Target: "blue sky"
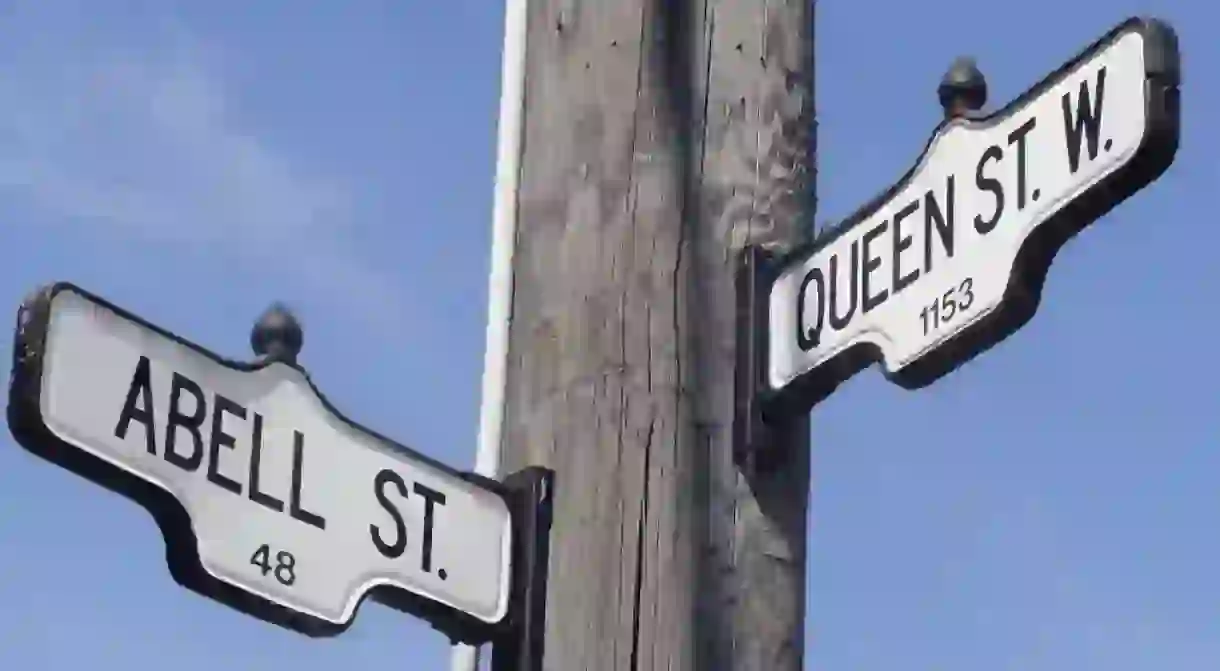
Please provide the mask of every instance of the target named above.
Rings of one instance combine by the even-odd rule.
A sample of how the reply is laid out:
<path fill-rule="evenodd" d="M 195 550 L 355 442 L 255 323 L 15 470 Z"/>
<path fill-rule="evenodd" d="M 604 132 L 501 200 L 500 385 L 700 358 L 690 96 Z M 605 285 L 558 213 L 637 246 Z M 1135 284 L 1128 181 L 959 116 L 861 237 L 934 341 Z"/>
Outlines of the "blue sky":
<path fill-rule="evenodd" d="M 1220 174 L 1215 156 L 1220 90 L 1206 71 L 1220 59 L 1213 28 L 1220 13 L 1199 0 L 1028 0 L 1019 6 L 963 0 L 822 2 L 819 15 L 820 221 L 843 217 L 907 168 L 938 118 L 935 84 L 954 55 L 973 53 L 990 80 L 993 106 L 1002 104 L 1130 13 L 1155 13 L 1178 26 L 1185 60 L 1183 145 L 1170 173 L 1070 243 L 1052 269 L 1041 314 L 1017 336 L 928 390 L 905 392 L 866 370 L 815 410 L 807 665 L 820 670 L 1003 671 L 1215 669 L 1220 663 L 1220 429 L 1211 383 L 1220 371 L 1205 342 L 1217 324 L 1210 305 L 1220 282 L 1211 254 L 1220 240 L 1211 202 Z M 214 350 L 244 357 L 251 320 L 273 299 L 284 299 L 300 311 L 307 328 L 303 359 L 332 400 L 358 420 L 455 466 L 473 463 L 482 357 L 502 8 L 489 0 L 431 2 L 257 3 L 211 0 L 10 0 L 0 12 L 0 301 L 11 309 L 38 283 L 68 278 Z M 131 668 L 226 669 L 447 668 L 448 643 L 420 621 L 372 604 L 343 637 L 317 642 L 245 617 L 176 587 L 163 564 L 162 539 L 142 509 L 19 450 L 5 434 L 0 445 L 0 669 Z"/>

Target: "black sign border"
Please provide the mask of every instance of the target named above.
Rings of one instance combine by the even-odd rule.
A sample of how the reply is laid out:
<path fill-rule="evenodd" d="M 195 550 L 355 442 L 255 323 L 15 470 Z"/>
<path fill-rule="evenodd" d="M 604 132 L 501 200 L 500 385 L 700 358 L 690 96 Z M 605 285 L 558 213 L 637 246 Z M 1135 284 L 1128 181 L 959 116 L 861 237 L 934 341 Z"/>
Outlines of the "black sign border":
<path fill-rule="evenodd" d="M 895 373 L 881 366 L 884 377 L 903 388 L 914 390 L 928 386 L 1014 334 L 1036 315 L 1048 270 L 1057 252 L 1083 229 L 1161 176 L 1174 161 L 1180 139 L 1180 56 L 1177 33 L 1167 21 L 1150 17 L 1129 17 L 997 111 L 969 116 L 965 123 L 982 126 L 1006 118 L 1065 78 L 1070 72 L 1129 33 L 1136 32 L 1144 37 L 1146 127 L 1142 144 L 1127 164 L 1102 180 L 1043 223 L 1023 243 L 1017 254 L 1001 304 L 988 315 Z M 778 418 L 806 411 L 833 393 L 839 385 L 883 358 L 877 345 L 859 342 L 778 389 L 769 385 L 769 353 L 760 351 L 763 370 L 760 402 L 764 416 Z M 937 125 L 913 166 L 899 179 L 843 221 L 767 265 L 763 280 L 768 288 L 788 269 L 802 262 L 874 214 L 912 180 L 936 140 L 954 120 L 946 120 Z M 759 320 L 769 328 L 769 316 L 763 315 Z"/>
<path fill-rule="evenodd" d="M 58 282 L 37 291 L 19 308 L 14 340 L 7 419 L 11 433 L 24 449 L 143 506 L 154 518 L 166 544 L 166 562 L 175 583 L 260 620 L 316 638 L 335 636 L 349 629 L 367 598 L 425 620 L 452 639 L 470 643 L 493 641 L 511 623 L 514 607 L 511 599 L 509 611 L 501 620 L 492 624 L 419 594 L 388 585 L 375 587 L 362 594 L 347 622 L 335 623 L 293 610 L 211 576 L 201 565 L 192 522 L 185 508 L 169 491 L 59 439 L 46 425 L 40 409 L 44 356 L 53 300 L 61 293 L 69 292 L 199 354 L 224 367 L 241 372 L 253 372 L 280 362 L 230 360 L 148 321 L 70 282 Z M 354 421 L 338 410 L 316 386 L 306 370 L 299 365 L 285 363 L 301 373 L 326 410 L 340 421 L 410 458 L 503 497 L 513 517 L 514 537 L 522 513 L 526 512 L 514 492 L 495 480 L 460 471 L 398 443 Z"/>

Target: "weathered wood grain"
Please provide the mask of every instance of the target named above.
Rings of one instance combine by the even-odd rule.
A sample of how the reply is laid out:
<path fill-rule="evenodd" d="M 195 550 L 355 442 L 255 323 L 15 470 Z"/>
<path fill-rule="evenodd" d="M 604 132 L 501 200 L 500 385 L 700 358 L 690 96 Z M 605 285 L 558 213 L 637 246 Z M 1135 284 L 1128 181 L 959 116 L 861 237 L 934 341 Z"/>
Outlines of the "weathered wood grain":
<path fill-rule="evenodd" d="M 780 437 L 791 446 L 792 462 L 770 475 L 741 474 L 732 462 L 733 363 L 733 252 L 749 240 L 781 249 L 802 240 L 813 228 L 813 171 L 812 6 L 809 0 L 530 0 L 524 135 L 502 464 L 506 472 L 531 464 L 546 464 L 558 473 L 547 614 L 547 670 L 793 670 L 801 668 L 803 649 L 805 522 L 808 493 L 808 424 L 799 420 Z"/>

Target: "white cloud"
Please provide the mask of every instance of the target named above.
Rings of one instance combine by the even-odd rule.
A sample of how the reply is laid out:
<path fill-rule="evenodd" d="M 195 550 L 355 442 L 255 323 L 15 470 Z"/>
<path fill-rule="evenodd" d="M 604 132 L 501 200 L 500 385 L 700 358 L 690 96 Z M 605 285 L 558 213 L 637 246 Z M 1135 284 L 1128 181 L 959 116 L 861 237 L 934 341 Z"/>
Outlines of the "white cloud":
<path fill-rule="evenodd" d="M 403 299 L 388 294 L 392 283 L 364 266 L 352 242 L 351 192 L 337 178 L 307 173 L 240 123 L 232 112 L 223 80 L 209 58 L 210 51 L 175 25 L 163 30 L 125 30 L 119 35 L 106 35 L 82 21 L 75 26 L 57 11 L 55 16 L 19 15 L 0 36 L 21 40 L 0 51 L 0 182 L 0 195 L 30 203 L 53 220 L 89 226 L 105 226 L 147 239 L 205 245 L 238 261 L 278 264 L 277 271 L 298 272 L 301 280 L 317 282 L 315 289 L 364 300 L 367 314 L 386 319 L 385 307 Z M 21 31 L 38 33 L 22 40 Z M 290 261 L 305 257 L 308 265 Z"/>
<path fill-rule="evenodd" d="M 0 164 L 0 185 L 25 192 L 47 208 L 71 216 L 139 229 L 148 234 L 215 239 L 235 234 L 275 240 L 325 231 L 330 223 L 345 216 L 342 190 L 336 184 L 297 173 L 288 161 L 231 120 L 222 83 L 207 67 L 203 50 L 181 37 L 169 48 L 69 49 L 58 63 L 20 63 L 0 68 L 0 90 L 6 103 L 0 110 L 0 136 L 9 150 Z"/>

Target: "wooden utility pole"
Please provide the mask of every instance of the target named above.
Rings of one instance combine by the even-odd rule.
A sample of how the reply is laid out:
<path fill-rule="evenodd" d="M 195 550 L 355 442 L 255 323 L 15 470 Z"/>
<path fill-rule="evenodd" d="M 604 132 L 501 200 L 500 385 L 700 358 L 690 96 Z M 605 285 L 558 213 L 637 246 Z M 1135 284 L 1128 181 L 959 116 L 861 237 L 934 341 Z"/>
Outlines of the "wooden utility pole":
<path fill-rule="evenodd" d="M 546 670 L 796 671 L 802 667 L 809 431 L 805 417 L 772 434 L 780 460 L 764 469 L 740 468 L 734 463 L 735 275 L 738 251 L 749 242 L 782 251 L 809 238 L 814 218 L 813 0 L 529 0 L 524 125 L 503 428 L 502 472 L 543 464 L 556 472 L 546 625 Z"/>

